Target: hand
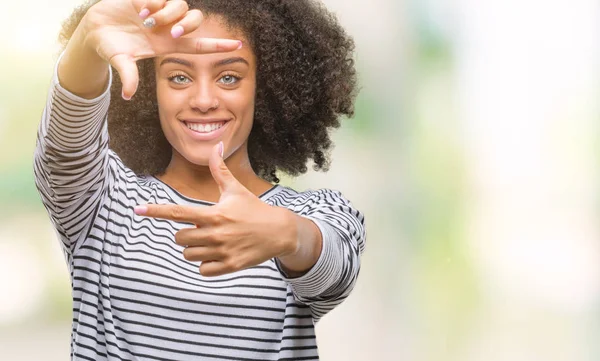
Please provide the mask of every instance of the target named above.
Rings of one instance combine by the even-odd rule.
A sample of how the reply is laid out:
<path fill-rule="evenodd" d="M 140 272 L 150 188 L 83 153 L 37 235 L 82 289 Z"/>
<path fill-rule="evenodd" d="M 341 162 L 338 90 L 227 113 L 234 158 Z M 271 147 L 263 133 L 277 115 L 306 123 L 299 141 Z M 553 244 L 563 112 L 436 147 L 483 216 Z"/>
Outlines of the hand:
<path fill-rule="evenodd" d="M 298 248 L 296 232 L 296 215 L 288 209 L 267 205 L 237 181 L 228 169 L 221 156 L 222 142 L 215 146 L 209 159 L 209 167 L 221 193 L 218 203 L 209 207 L 198 207 L 175 205 L 148 205 L 136 207 L 135 212 L 140 215 L 182 222 L 196 223 L 197 228 L 185 228 L 176 233 L 175 238 L 176 243 L 186 247 L 183 252 L 184 258 L 190 261 L 201 261 L 200 274 L 207 276 L 215 276 L 233 272 L 260 264 L 272 258 L 294 254 Z"/>
<path fill-rule="evenodd" d="M 123 86 L 123 98 L 130 99 L 136 91 L 139 80 L 138 70 L 135 62 L 141 59 L 154 57 L 170 53 L 184 53 L 197 54 L 232 51 L 237 49 L 241 44 L 239 40 L 196 38 L 180 37 L 192 32 L 199 27 L 202 20 L 202 14 L 198 9 L 190 10 L 186 2 L 182 0 L 103 0 L 91 7 L 83 18 L 74 35 L 89 49 L 93 50 L 104 60 L 116 68 L 121 78 Z M 143 17 L 150 17 L 154 19 L 156 25 L 150 29 L 143 26 Z"/>

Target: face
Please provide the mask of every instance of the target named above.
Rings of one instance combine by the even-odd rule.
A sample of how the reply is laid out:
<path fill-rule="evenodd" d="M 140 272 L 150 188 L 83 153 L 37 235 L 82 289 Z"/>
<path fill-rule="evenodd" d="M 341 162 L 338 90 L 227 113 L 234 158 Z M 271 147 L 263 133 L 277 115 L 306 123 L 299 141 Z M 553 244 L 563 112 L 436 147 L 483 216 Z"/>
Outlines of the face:
<path fill-rule="evenodd" d="M 171 54 L 155 58 L 158 109 L 162 129 L 173 150 L 173 159 L 184 160 L 194 165 L 206 166 L 213 147 L 221 140 L 224 144 L 224 158 L 236 154 L 247 160 L 247 141 L 253 121 L 256 79 L 255 74 L 256 65 L 253 53 L 240 32 L 228 30 L 218 16 L 205 18 L 201 26 L 187 37 L 224 38 L 242 40 L 244 44 L 241 49 L 227 53 L 203 54 L 199 55 L 187 54 Z"/>

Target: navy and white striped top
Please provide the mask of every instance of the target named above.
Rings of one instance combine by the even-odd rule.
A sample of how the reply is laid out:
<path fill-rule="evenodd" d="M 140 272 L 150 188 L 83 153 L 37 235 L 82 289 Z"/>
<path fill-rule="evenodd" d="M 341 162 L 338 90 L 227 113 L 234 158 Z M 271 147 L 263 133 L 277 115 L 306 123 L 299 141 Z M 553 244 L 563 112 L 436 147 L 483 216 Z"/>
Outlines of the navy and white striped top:
<path fill-rule="evenodd" d="M 183 259 L 182 247 L 174 243 L 174 234 L 187 224 L 138 216 L 132 211 L 135 205 L 148 203 L 208 206 L 212 203 L 187 198 L 154 177 L 135 175 L 108 147 L 107 115 L 110 99 L 109 91 L 91 101 L 81 98 L 60 87 L 56 69 L 39 129 L 34 164 L 35 181 L 43 202 L 57 231 L 67 259 L 72 285 L 73 311 L 71 359 L 79 360 L 318 360 L 314 326 L 317 320 L 343 301 L 352 290 L 358 274 L 365 241 L 364 218 L 339 192 L 325 189 L 300 193 L 278 184 L 259 197 L 266 203 L 287 208 L 314 221 L 323 235 L 323 252 L 316 264 L 307 274 L 294 279 L 287 278 L 274 260 L 231 274 L 207 278 L 198 273 L 198 264 Z"/>

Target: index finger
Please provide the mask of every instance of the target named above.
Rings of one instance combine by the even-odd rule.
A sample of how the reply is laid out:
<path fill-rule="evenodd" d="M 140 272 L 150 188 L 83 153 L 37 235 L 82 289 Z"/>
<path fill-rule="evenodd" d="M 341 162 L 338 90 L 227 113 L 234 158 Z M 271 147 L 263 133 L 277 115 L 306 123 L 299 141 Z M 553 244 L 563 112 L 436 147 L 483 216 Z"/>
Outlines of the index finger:
<path fill-rule="evenodd" d="M 206 38 L 176 38 L 175 51 L 177 53 L 200 54 L 205 54 L 219 52 L 228 52 L 240 49 L 242 46 L 242 41 L 230 39 Z"/>
<path fill-rule="evenodd" d="M 203 219 L 207 210 L 203 208 L 190 206 L 168 204 L 164 205 L 152 204 L 147 204 L 145 205 L 139 205 L 134 207 L 134 212 L 138 215 L 155 218 L 170 220 L 180 222 L 187 222 L 195 224 L 199 224 L 203 223 Z"/>

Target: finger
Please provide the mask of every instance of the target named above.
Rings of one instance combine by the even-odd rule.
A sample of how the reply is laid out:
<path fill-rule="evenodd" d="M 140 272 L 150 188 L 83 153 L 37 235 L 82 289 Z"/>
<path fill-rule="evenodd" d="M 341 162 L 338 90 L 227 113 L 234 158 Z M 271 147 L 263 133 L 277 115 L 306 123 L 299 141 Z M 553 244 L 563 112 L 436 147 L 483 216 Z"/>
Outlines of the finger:
<path fill-rule="evenodd" d="M 188 11 L 184 18 L 171 28 L 171 33 L 173 38 L 177 38 L 183 35 L 190 33 L 199 27 L 203 19 L 202 11 L 195 9 Z"/>
<path fill-rule="evenodd" d="M 146 9 L 146 6 L 147 0 L 133 0 L 132 3 L 134 7 L 137 12 L 141 12 L 142 10 Z"/>
<path fill-rule="evenodd" d="M 169 205 L 145 204 L 147 205 L 139 205 L 134 208 L 134 212 L 139 215 L 156 218 L 170 220 L 180 222 L 185 222 L 202 225 L 206 223 L 207 213 L 209 213 L 212 207 L 203 208 L 190 206 L 178 205 L 169 204 Z"/>
<path fill-rule="evenodd" d="M 150 19 L 150 18 L 154 19 L 154 24 L 158 26 L 170 24 L 180 20 L 184 17 L 189 9 L 188 5 L 185 1 L 179 0 L 171 0 L 166 3 L 163 8 L 152 14 L 146 20 Z"/>
<path fill-rule="evenodd" d="M 183 256 L 186 260 L 194 262 L 216 261 L 220 261 L 224 259 L 224 255 L 219 249 L 214 247 L 198 246 L 191 246 L 193 247 L 188 247 L 183 250 Z"/>
<path fill-rule="evenodd" d="M 198 226 L 195 228 L 185 228 L 179 231 L 175 235 L 175 243 L 182 246 L 194 247 L 199 246 L 215 246 L 220 244 L 214 232 L 213 233 L 209 227 L 204 227 L 198 228 Z"/>
<path fill-rule="evenodd" d="M 163 8 L 167 2 L 167 0 L 135 0 L 134 5 L 140 13 L 140 17 L 143 18 L 147 17 L 148 15 L 156 12 Z M 144 16 L 142 15 L 147 14 Z"/>
<path fill-rule="evenodd" d="M 223 158 L 224 150 L 224 145 L 222 141 L 213 147 L 212 152 L 209 158 L 209 168 L 214 179 L 219 187 L 220 193 L 222 194 L 225 192 L 232 191 L 241 186 L 241 185 L 233 175 L 230 171 L 225 163 Z"/>
<path fill-rule="evenodd" d="M 116 69 L 119 74 L 123 86 L 122 89 L 122 97 L 126 100 L 130 100 L 135 93 L 137 89 L 139 81 L 139 75 L 137 65 L 134 59 L 129 56 L 125 54 L 117 54 L 109 60 L 110 64 Z"/>
<path fill-rule="evenodd" d="M 233 272 L 233 270 L 231 270 L 227 267 L 225 265 L 222 261 L 203 261 L 199 267 L 199 271 L 201 275 L 209 277 L 218 276 L 226 274 Z"/>
<path fill-rule="evenodd" d="M 230 52 L 241 48 L 242 42 L 238 40 L 209 38 L 189 38 L 183 37 L 177 39 L 174 52 L 178 53 L 199 54 L 204 54 L 220 52 Z"/>

